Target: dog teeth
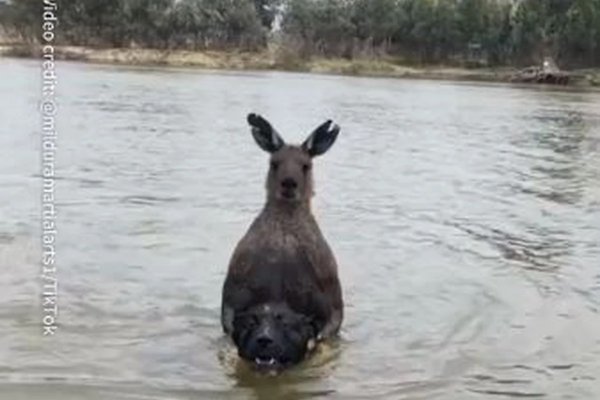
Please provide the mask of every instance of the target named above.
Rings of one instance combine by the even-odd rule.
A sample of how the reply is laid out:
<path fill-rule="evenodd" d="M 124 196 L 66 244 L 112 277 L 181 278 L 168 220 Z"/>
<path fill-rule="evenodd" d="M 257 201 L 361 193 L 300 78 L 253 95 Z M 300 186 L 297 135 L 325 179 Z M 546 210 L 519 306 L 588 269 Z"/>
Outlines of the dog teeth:
<path fill-rule="evenodd" d="M 271 366 L 276 364 L 276 360 L 273 357 L 267 360 L 256 357 L 255 360 L 254 360 L 257 365 L 266 365 Z"/>

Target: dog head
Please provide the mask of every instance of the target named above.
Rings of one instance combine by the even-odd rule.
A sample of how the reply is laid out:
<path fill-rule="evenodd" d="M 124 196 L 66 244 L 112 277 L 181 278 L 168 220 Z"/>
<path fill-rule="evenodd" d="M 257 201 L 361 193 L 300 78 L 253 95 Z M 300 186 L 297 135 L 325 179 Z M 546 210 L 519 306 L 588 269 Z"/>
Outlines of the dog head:
<path fill-rule="evenodd" d="M 315 344 L 317 329 L 311 318 L 296 312 L 283 303 L 264 303 L 250 308 L 236 315 L 233 322 L 233 339 L 238 349 L 240 357 L 263 369 L 281 369 L 300 362 Z"/>

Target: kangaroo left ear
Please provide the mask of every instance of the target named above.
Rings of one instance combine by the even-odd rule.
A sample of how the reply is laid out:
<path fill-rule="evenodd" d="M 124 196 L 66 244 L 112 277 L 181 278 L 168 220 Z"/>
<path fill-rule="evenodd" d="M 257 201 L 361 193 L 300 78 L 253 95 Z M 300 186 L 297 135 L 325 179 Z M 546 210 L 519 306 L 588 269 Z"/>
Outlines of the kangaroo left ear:
<path fill-rule="evenodd" d="M 314 157 L 325 153 L 334 143 L 339 133 L 340 127 L 332 121 L 328 120 L 317 128 L 306 140 L 302 145 L 303 149 L 308 152 L 311 157 Z"/>
<path fill-rule="evenodd" d="M 267 120 L 261 116 L 253 113 L 252 113 L 247 116 L 247 120 L 251 128 L 252 135 L 259 147 L 268 152 L 272 153 L 284 146 L 285 142 Z"/>

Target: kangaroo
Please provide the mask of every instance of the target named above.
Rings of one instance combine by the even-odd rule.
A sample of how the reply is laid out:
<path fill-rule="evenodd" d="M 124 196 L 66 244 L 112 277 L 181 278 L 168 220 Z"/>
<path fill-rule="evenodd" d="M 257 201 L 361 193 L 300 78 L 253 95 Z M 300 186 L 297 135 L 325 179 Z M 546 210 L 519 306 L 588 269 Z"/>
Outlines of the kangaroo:
<path fill-rule="evenodd" d="M 302 145 L 288 145 L 265 118 L 250 113 L 247 118 L 254 139 L 259 147 L 270 154 L 270 165 L 266 181 L 267 197 L 265 205 L 233 252 L 222 292 L 221 322 L 225 333 L 233 339 L 240 357 L 261 368 L 280 369 L 297 363 L 304 359 L 318 341 L 330 338 L 338 332 L 343 318 L 343 301 L 336 260 L 311 211 L 310 203 L 313 192 L 312 159 L 327 151 L 334 143 L 341 129 L 329 119 L 311 133 Z"/>

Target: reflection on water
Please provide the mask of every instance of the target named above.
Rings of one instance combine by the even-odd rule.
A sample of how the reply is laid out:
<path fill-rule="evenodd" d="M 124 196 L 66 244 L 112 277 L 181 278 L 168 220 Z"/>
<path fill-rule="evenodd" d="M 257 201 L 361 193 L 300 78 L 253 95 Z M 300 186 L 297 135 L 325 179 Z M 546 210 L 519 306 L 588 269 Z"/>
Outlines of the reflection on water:
<path fill-rule="evenodd" d="M 40 336 L 38 209 L 39 205 L 38 130 L 36 116 L 38 67 L 36 62 L 0 60 L 0 73 L 11 78 L 0 81 L 0 145 L 10 156 L 0 158 L 3 201 L 0 207 L 0 399 L 235 399 L 451 399 L 525 397 L 593 399 L 600 395 L 600 99 L 599 93 L 498 85 L 357 78 L 277 73 L 237 73 L 121 68 L 64 63 L 61 67 L 58 168 L 60 335 L 47 341 Z M 340 340 L 322 348 L 308 362 L 278 377 L 265 377 L 247 368 L 221 333 L 219 322 L 220 289 L 231 250 L 263 203 L 266 158 L 249 136 L 244 117 L 250 110 L 266 114 L 289 141 L 299 141 L 320 121 L 331 117 L 343 125 L 340 139 L 332 151 L 317 161 L 315 211 L 338 258 L 346 302 L 346 316 Z"/>
<path fill-rule="evenodd" d="M 565 231 L 545 231 L 544 229 L 534 230 L 532 228 L 533 235 L 528 235 L 518 236 L 514 234 L 497 229 L 474 225 L 469 226 L 465 223 L 461 224 L 457 223 L 455 227 L 470 235 L 474 239 L 481 241 L 497 249 L 499 254 L 505 261 L 513 263 L 524 269 L 533 269 L 542 272 L 555 270 L 560 268 L 562 262 L 561 257 L 569 255 L 569 251 L 574 245 L 567 240 L 562 239 L 565 235 Z"/>

